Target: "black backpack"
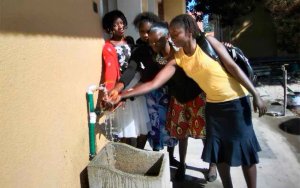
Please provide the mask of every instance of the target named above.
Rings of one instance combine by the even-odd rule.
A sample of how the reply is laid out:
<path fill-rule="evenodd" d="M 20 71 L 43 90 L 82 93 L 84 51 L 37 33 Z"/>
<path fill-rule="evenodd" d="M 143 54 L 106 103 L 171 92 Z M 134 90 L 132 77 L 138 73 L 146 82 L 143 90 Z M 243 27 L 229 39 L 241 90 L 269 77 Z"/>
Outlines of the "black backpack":
<path fill-rule="evenodd" d="M 254 73 L 249 61 L 247 57 L 243 54 L 242 50 L 237 47 L 233 46 L 231 47 L 225 46 L 225 47 L 232 58 L 235 62 L 242 70 L 253 83 L 254 79 Z M 209 56 L 215 60 L 221 62 L 221 63 L 223 62 L 219 61 L 219 57 L 212 46 L 206 38 L 204 34 L 202 33 L 198 35 L 196 39 L 197 43 L 202 50 Z"/>

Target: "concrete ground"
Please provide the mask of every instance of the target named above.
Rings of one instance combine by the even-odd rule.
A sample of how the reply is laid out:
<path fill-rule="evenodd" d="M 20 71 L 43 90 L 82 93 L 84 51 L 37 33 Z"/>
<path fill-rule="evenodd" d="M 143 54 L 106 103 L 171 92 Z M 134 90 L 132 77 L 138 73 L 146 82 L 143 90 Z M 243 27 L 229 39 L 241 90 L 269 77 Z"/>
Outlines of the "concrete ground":
<path fill-rule="evenodd" d="M 280 124 L 289 120 L 294 122 L 294 126 L 296 123 L 296 132 L 300 132 L 300 116 L 288 110 L 287 111 L 285 116 L 272 116 L 274 115 L 273 111 L 278 111 L 282 110 L 282 106 L 276 106 L 270 105 L 275 101 L 282 101 L 282 97 L 281 86 L 259 87 L 258 88 L 264 100 L 267 101 L 269 108 L 272 113 L 261 118 L 259 118 L 257 114 L 253 113 L 253 122 L 255 131 L 262 149 L 262 150 L 259 154 L 260 158 L 260 162 L 257 166 L 257 188 L 294 188 L 299 187 L 300 183 L 300 135 L 296 135 L 288 133 L 279 128 Z M 215 182 L 207 182 L 204 177 L 209 165 L 201 160 L 201 154 L 203 147 L 202 141 L 190 138 L 188 147 L 186 163 L 187 163 L 187 168 L 185 181 L 179 182 L 174 180 L 174 177 L 176 169 L 171 168 L 171 176 L 174 188 L 199 188 L 203 187 L 208 188 L 223 188 L 219 176 Z M 234 187 L 239 188 L 247 187 L 240 167 L 233 167 L 231 173 Z M 300 84 L 289 86 L 295 90 L 300 91 Z M 176 145 L 175 150 L 175 158 L 179 160 L 178 149 Z M 147 143 L 146 149 L 151 149 Z"/>

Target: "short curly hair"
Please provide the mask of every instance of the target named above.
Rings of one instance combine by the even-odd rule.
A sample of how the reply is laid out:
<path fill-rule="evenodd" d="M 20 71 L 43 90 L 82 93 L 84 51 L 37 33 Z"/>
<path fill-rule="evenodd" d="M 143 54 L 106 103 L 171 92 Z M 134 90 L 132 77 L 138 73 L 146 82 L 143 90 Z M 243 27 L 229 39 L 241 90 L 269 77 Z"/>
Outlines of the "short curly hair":
<path fill-rule="evenodd" d="M 151 12 L 144 12 L 139 14 L 135 17 L 135 18 L 133 22 L 133 26 L 134 25 L 136 29 L 139 29 L 140 24 L 143 23 L 148 22 L 152 23 L 159 22 L 160 20 L 160 18 L 158 16 Z"/>
<path fill-rule="evenodd" d="M 105 14 L 102 20 L 102 26 L 104 30 L 108 33 L 111 31 L 112 31 L 114 22 L 116 19 L 121 18 L 124 24 L 124 27 L 127 28 L 128 22 L 127 24 L 127 20 L 125 16 L 122 11 L 116 10 L 112 10 L 114 11 L 111 11 Z"/>

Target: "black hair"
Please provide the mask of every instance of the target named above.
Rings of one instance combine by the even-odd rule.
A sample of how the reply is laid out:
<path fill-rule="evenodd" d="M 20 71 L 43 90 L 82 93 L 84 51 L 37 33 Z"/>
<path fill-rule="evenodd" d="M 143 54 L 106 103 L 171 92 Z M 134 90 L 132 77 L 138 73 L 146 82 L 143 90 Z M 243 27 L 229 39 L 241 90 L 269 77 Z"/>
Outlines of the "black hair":
<path fill-rule="evenodd" d="M 105 14 L 102 20 L 102 25 L 104 30 L 108 33 L 111 31 L 112 31 L 114 22 L 117 18 L 123 19 L 122 20 L 125 28 L 127 28 L 127 20 L 125 16 L 121 11 L 117 10 L 112 10 L 114 11 L 111 11 Z"/>
<path fill-rule="evenodd" d="M 191 16 L 187 14 L 181 14 L 172 19 L 170 23 L 170 27 L 174 26 L 178 26 L 177 25 L 182 27 L 187 31 L 191 33 L 192 33 L 193 38 L 197 38 L 198 35 L 202 33 L 197 24 L 195 19 Z"/>
<path fill-rule="evenodd" d="M 130 36 L 126 36 L 125 39 L 125 40 L 132 50 L 134 47 L 135 43 L 134 38 Z"/>
<path fill-rule="evenodd" d="M 140 24 L 143 23 L 148 22 L 152 23 L 159 22 L 160 20 L 160 18 L 158 16 L 151 12 L 144 12 L 139 14 L 135 17 L 135 18 L 133 22 L 133 26 L 134 25 L 136 29 L 139 29 Z"/>

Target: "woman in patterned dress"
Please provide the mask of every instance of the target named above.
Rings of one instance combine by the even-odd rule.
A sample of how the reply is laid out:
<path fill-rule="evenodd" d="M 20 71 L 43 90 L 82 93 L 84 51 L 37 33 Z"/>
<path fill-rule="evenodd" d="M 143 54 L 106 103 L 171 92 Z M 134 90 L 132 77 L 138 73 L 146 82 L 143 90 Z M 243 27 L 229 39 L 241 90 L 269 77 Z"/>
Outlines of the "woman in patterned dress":
<path fill-rule="evenodd" d="M 149 37 L 148 34 L 150 28 L 152 24 L 160 21 L 158 16 L 150 12 L 144 12 L 137 15 L 134 20 L 133 23 L 135 27 L 139 32 L 140 38 L 136 41 L 137 46 L 134 51 L 129 61 L 129 65 L 125 72 L 122 75 L 119 81 L 116 85 L 114 89 L 109 92 L 111 97 L 118 96 L 119 92 L 126 87 L 131 80 L 133 76 L 137 72 L 139 72 L 141 76 L 140 83 L 146 82 L 153 79 L 160 70 L 161 66 L 153 61 L 153 51 L 150 46 L 148 42 Z M 162 150 L 167 145 L 169 156 L 171 166 L 178 166 L 179 162 L 174 158 L 174 147 L 178 142 L 176 138 L 170 136 L 167 130 L 165 129 L 167 112 L 169 101 L 169 96 L 167 93 L 167 87 L 162 87 L 145 95 L 147 103 L 148 111 L 150 118 L 150 129 L 148 133 L 148 140 L 150 145 L 154 151 Z M 144 148 L 144 144 L 138 140 L 137 142 L 140 147 L 138 148 Z"/>
<path fill-rule="evenodd" d="M 168 130 L 171 137 L 176 137 L 179 141 L 179 148 L 180 164 L 174 178 L 178 180 L 182 180 L 185 178 L 186 162 L 185 164 L 188 142 L 188 136 L 197 139 L 205 139 L 205 120 L 204 116 L 205 110 L 205 95 L 196 83 L 191 78 L 187 77 L 183 70 L 177 66 L 175 73 L 167 83 L 167 84 L 171 98 L 168 110 L 166 129 Z M 149 32 L 149 42 L 152 48 L 155 52 L 153 60 L 162 67 L 167 63 L 169 57 L 171 57 L 174 52 L 178 50 L 170 39 L 168 31 L 168 24 L 161 22 L 153 24 Z M 216 165 L 211 163 L 207 178 L 210 182 L 216 180 Z"/>
<path fill-rule="evenodd" d="M 216 163 L 222 181 L 223 187 L 229 188 L 233 187 L 230 171 L 232 166 L 241 166 L 248 188 L 256 188 L 257 172 L 256 165 L 259 161 L 258 153 L 261 149 L 254 131 L 251 116 L 251 106 L 249 98 L 249 92 L 252 94 L 254 111 L 259 112 L 259 116 L 265 115 L 267 109 L 259 94 L 251 82 L 230 56 L 223 44 L 210 35 L 207 39 L 218 54 L 223 64 L 207 55 L 197 44 L 196 38 L 200 32 L 196 22 L 190 15 L 183 14 L 173 18 L 170 24 L 170 34 L 176 46 L 181 47 L 179 51 L 174 53 L 174 55 L 168 63 L 152 81 L 138 86 L 133 90 L 123 93 L 117 101 L 123 98 L 133 96 L 147 92 L 149 87 L 156 88 L 168 81 L 174 75 L 177 66 L 181 67 L 187 75 L 193 79 L 206 94 L 206 108 L 205 112 L 206 126 L 206 140 L 202 156 L 203 160 L 210 163 L 212 162 Z"/>
<path fill-rule="evenodd" d="M 113 89 L 115 85 L 124 71 L 128 68 L 128 62 L 131 55 L 132 49 L 134 45 L 132 37 L 125 37 L 125 31 L 127 27 L 127 22 L 126 18 L 122 12 L 118 10 L 113 10 L 104 15 L 102 23 L 103 24 L 103 28 L 107 33 L 111 35 L 110 39 L 106 40 L 103 50 L 102 56 L 103 58 L 103 66 L 104 82 L 108 90 Z M 132 145 L 131 138 L 136 138 L 147 135 L 148 129 L 146 125 L 149 121 L 149 117 L 146 105 L 146 100 L 144 96 L 139 96 L 132 100 L 128 100 L 125 104 L 125 106 L 117 108 L 114 115 L 114 122 L 112 126 L 114 126 L 114 132 L 122 142 Z M 137 83 L 141 77 L 137 73 L 129 84 L 129 87 L 131 87 Z"/>

